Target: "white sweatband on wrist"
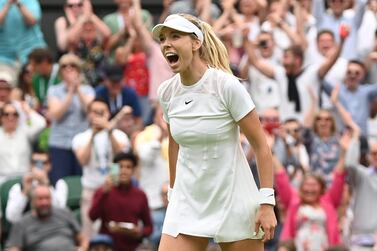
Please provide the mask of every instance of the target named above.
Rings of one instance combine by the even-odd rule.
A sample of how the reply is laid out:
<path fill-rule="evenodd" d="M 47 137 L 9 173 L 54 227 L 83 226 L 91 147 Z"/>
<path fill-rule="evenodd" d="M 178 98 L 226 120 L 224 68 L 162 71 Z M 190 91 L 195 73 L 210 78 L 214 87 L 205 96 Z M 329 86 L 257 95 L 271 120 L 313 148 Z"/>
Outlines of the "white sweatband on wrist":
<path fill-rule="evenodd" d="M 170 188 L 170 186 L 168 187 L 167 198 L 169 202 L 170 200 L 170 198 L 173 191 L 173 188 Z"/>
<path fill-rule="evenodd" d="M 270 188 L 260 188 L 259 191 L 260 198 L 259 202 L 260 206 L 262 204 L 266 204 L 270 205 L 275 206 L 276 202 L 275 203 L 274 189 Z"/>

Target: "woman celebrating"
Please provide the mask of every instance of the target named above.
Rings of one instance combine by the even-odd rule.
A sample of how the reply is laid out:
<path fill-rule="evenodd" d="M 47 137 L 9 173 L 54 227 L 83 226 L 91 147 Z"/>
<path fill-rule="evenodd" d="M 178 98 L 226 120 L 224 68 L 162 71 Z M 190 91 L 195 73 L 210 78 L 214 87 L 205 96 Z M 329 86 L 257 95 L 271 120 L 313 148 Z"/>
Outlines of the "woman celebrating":
<path fill-rule="evenodd" d="M 48 89 L 48 110 L 47 114 L 51 122 L 51 127 L 49 139 L 49 154 L 52 166 L 49 176 L 51 183 L 55 184 L 57 180 L 63 177 L 73 175 L 82 175 L 81 167 L 72 150 L 72 140 L 74 136 L 80 132 L 85 131 L 89 126 L 86 117 L 86 109 L 89 103 L 93 100 L 95 95 L 93 88 L 85 84 L 85 79 L 82 70 L 82 60 L 73 54 L 65 54 L 60 58 L 59 63 L 60 74 L 62 82 L 57 85 L 53 86 Z"/>
<path fill-rule="evenodd" d="M 160 251 L 177 250 L 189 250 L 196 251 L 205 250 L 209 238 L 214 238 L 225 251 L 263 250 L 263 242 L 273 237 L 276 221 L 273 209 L 274 203 L 272 158 L 252 100 L 246 91 L 235 77 L 230 74 L 229 61 L 225 47 L 216 36 L 209 25 L 189 15 L 169 15 L 164 22 L 153 28 L 153 36 L 160 41 L 162 53 L 173 71 L 178 74 L 161 85 L 158 92 L 159 99 L 164 111 L 164 118 L 168 124 L 169 139 L 170 199 L 164 224 L 160 247 Z M 258 191 L 240 144 L 239 127 L 243 131 L 256 153 L 262 188 Z"/>

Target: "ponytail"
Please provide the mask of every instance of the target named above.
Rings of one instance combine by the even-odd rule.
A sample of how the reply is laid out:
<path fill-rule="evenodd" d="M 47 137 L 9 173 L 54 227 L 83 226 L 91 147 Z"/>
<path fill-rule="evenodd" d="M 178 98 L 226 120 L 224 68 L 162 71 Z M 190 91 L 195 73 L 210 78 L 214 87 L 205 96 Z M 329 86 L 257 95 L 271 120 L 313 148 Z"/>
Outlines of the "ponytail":
<path fill-rule="evenodd" d="M 201 57 L 209 66 L 213 68 L 222 70 L 226 72 L 231 73 L 230 64 L 227 50 L 225 46 L 222 42 L 216 35 L 212 28 L 208 23 L 201 21 L 197 18 L 191 15 L 187 14 L 179 14 L 197 26 L 202 32 L 204 36 L 204 40 L 201 47 L 199 50 L 200 59 Z"/>

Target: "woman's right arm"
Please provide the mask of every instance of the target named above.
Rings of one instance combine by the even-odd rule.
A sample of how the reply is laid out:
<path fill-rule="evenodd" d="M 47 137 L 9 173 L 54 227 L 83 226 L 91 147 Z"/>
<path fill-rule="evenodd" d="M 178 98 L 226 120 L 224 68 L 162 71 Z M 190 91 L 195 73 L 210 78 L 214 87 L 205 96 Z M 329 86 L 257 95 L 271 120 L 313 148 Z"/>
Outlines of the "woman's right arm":
<path fill-rule="evenodd" d="M 170 127 L 168 123 L 169 146 L 168 144 L 169 163 L 170 182 L 170 188 L 173 188 L 174 186 L 175 179 L 176 175 L 176 165 L 178 157 L 179 146 L 175 141 L 172 136 L 170 131 Z"/>
<path fill-rule="evenodd" d="M 73 96 L 73 92 L 69 91 L 67 95 L 61 100 L 60 100 L 56 97 L 52 96 L 48 97 L 48 108 L 47 115 L 49 119 L 58 121 L 62 118 L 69 108 L 71 104 Z"/>

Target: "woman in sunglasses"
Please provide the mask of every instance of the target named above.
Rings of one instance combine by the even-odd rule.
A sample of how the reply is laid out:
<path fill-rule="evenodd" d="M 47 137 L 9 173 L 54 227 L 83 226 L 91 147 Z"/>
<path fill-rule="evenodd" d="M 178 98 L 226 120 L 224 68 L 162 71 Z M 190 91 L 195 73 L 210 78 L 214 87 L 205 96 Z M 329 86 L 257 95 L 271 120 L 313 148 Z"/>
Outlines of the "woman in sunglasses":
<path fill-rule="evenodd" d="M 71 50 L 80 39 L 81 32 L 83 28 L 84 23 L 89 20 L 93 22 L 97 28 L 100 34 L 102 34 L 105 38 L 111 35 L 111 33 L 109 29 L 101 19 L 93 13 L 91 2 L 90 0 L 66 0 L 64 7 L 64 11 L 65 15 L 60 17 L 56 19 L 55 24 L 55 32 L 57 44 L 59 50 L 63 55 L 63 53 Z"/>
<path fill-rule="evenodd" d="M 59 59 L 60 74 L 62 81 L 60 84 L 50 87 L 48 91 L 47 98 L 48 110 L 47 115 L 51 122 L 51 127 L 49 139 L 49 154 L 52 165 L 52 169 L 49 174 L 51 183 L 54 185 L 57 180 L 65 176 L 74 175 L 81 175 L 82 171 L 80 166 L 71 148 L 71 143 L 74 136 L 78 133 L 85 130 L 89 127 L 86 117 L 86 109 L 89 103 L 93 100 L 95 95 L 92 87 L 84 84 L 85 80 L 81 67 L 82 63 L 80 59 L 75 54 L 66 54 Z"/>
<path fill-rule="evenodd" d="M 31 109 L 25 104 L 23 104 L 23 109 L 28 119 L 26 125 L 20 125 L 19 117 L 19 113 L 14 105 L 10 103 L 5 103 L 0 111 L 1 124 L 0 131 L 0 184 L 8 177 L 21 175 L 27 172 L 29 167 L 29 163 L 32 151 L 31 146 L 32 143 L 36 138 L 39 132 L 41 132 L 46 125 L 45 119 L 40 115 Z"/>

